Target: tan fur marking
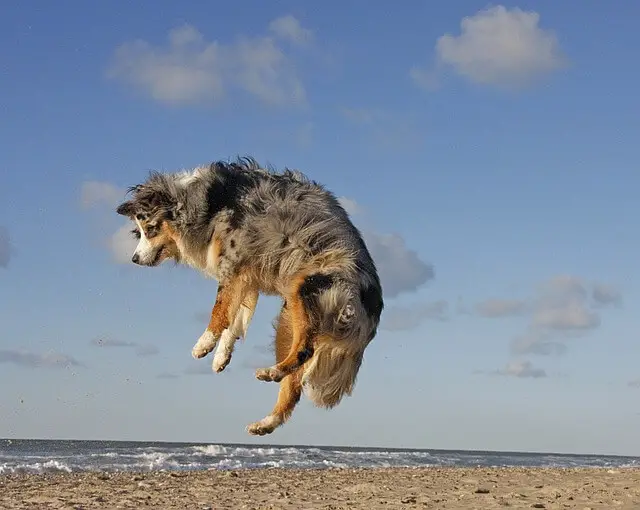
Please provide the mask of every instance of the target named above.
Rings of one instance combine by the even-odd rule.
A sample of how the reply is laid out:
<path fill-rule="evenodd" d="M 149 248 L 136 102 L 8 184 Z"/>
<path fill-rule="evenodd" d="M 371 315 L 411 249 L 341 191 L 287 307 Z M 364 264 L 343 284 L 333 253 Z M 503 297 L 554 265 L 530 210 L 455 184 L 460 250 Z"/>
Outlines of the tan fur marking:
<path fill-rule="evenodd" d="M 302 368 L 300 368 L 284 378 L 280 383 L 280 387 L 277 401 L 273 409 L 271 414 L 277 416 L 281 419 L 281 424 L 287 421 L 290 417 L 301 396 L 302 390 L 301 378 L 302 376 Z M 278 323 L 275 340 L 276 360 L 279 363 L 283 361 L 291 350 L 292 340 L 292 326 L 291 317 L 287 309 L 283 307 Z"/>
<path fill-rule="evenodd" d="M 309 320 L 305 306 L 299 291 L 309 273 L 305 272 L 295 277 L 290 287 L 291 290 L 287 298 L 288 314 L 290 318 L 291 328 L 291 340 L 288 352 L 285 357 L 276 364 L 274 368 L 279 371 L 285 374 L 290 374 L 300 366 L 297 353 L 301 352 L 312 345 L 306 345 L 312 341 Z"/>
<path fill-rule="evenodd" d="M 221 335 L 223 331 L 229 327 L 231 320 L 235 315 L 231 316 L 231 305 L 233 300 L 234 288 L 233 281 L 228 284 L 223 286 L 219 285 L 215 303 L 212 309 L 210 321 L 207 329 L 213 333 L 217 337 Z"/>
<path fill-rule="evenodd" d="M 223 331 L 229 327 L 231 323 L 235 318 L 244 301 L 248 299 L 246 306 L 253 309 L 257 300 L 257 292 L 250 293 L 250 288 L 241 274 L 224 285 L 218 287 L 218 292 L 214 306 L 211 313 L 211 318 L 207 329 L 217 336 L 221 335 Z"/>

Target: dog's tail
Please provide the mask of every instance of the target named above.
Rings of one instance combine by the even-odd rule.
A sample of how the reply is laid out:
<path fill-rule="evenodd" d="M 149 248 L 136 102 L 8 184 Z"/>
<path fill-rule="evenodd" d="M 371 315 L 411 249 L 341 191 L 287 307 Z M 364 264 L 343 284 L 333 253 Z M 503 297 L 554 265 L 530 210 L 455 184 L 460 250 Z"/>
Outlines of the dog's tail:
<path fill-rule="evenodd" d="M 302 382 L 305 395 L 317 406 L 329 409 L 337 405 L 344 395 L 351 395 L 354 388 L 363 357 L 363 348 L 356 348 L 343 340 L 337 340 L 328 336 L 323 336 L 316 339 L 314 354 L 305 367 L 302 378 Z"/>
<path fill-rule="evenodd" d="M 382 300 L 378 288 L 370 284 L 358 293 L 353 292 L 353 287 L 344 281 L 334 280 L 332 286 L 317 296 L 314 309 L 317 313 L 315 320 L 319 333 L 314 340 L 314 353 L 303 369 L 302 381 L 305 395 L 317 406 L 330 409 L 338 404 L 344 395 L 351 395 L 363 360 L 363 355 L 366 347 L 375 336 L 382 308 Z"/>

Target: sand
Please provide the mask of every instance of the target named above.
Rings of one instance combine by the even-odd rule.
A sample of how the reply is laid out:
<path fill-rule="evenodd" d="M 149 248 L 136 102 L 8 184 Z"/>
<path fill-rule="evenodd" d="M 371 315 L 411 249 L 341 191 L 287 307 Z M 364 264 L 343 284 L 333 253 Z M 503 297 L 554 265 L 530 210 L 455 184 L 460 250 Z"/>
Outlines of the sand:
<path fill-rule="evenodd" d="M 0 476 L 0 508 L 67 509 L 119 508 L 197 509 L 417 509 L 486 509 L 524 508 L 569 509 L 640 509 L 640 469 L 614 469 L 446 468 L 415 469 L 349 469 L 307 470 L 273 469 L 226 471 L 124 473 L 110 474 L 95 473 Z"/>

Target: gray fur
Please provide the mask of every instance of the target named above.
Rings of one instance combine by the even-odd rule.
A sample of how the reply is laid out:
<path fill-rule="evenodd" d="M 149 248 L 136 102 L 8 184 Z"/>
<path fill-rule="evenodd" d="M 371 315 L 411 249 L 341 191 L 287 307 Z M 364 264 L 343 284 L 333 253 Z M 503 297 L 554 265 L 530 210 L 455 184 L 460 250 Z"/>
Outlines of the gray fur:
<path fill-rule="evenodd" d="M 165 174 L 153 172 L 143 184 L 130 188 L 133 197 L 118 208 L 118 212 L 133 218 L 138 214 L 153 222 L 167 221 L 179 234 L 182 241 L 177 260 L 207 272 L 207 255 L 213 236 L 222 238 L 223 249 L 214 273 L 208 273 L 223 285 L 243 267 L 251 267 L 258 276 L 259 291 L 264 294 L 285 295 L 293 277 L 301 271 L 308 270 L 332 277 L 331 287 L 318 293 L 311 309 L 317 333 L 330 335 L 338 342 L 347 342 L 339 348 L 342 357 L 351 351 L 355 360 L 350 382 L 335 381 L 335 385 L 347 387 L 330 389 L 337 395 L 333 406 L 344 392 L 350 393 L 365 347 L 375 336 L 383 307 L 382 290 L 375 264 L 358 230 L 332 193 L 300 172 L 286 169 L 282 172 L 264 169 L 252 158 L 243 158 L 231 163 L 219 162 L 187 172 Z M 320 382 L 307 370 L 305 379 L 311 387 L 326 383 L 332 374 L 325 373 Z M 309 366 L 323 366 L 329 371 L 337 369 L 328 359 L 311 362 Z M 332 358 L 341 359 L 334 351 Z"/>

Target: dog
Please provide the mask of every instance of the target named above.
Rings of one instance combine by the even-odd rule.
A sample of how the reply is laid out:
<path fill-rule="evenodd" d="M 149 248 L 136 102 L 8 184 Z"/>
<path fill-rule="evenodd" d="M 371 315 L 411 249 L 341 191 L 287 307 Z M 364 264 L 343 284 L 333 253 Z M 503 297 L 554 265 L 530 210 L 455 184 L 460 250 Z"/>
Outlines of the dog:
<path fill-rule="evenodd" d="M 286 168 L 281 172 L 260 166 L 254 158 L 246 157 L 230 162 L 216 161 L 209 165 L 174 173 L 150 172 L 146 181 L 127 189 L 132 198 L 120 204 L 115 211 L 136 223 L 131 233 L 139 240 L 131 261 L 142 266 L 157 266 L 167 259 L 187 265 L 218 281 L 217 295 L 208 326 L 192 349 L 193 358 L 203 358 L 218 345 L 212 364 L 213 371 L 220 372 L 230 363 L 236 340 L 245 337 L 260 295 L 277 295 L 283 300 L 279 315 L 274 322 L 276 365 L 256 370 L 256 379 L 281 383 L 277 400 L 270 414 L 246 428 L 251 435 L 268 435 L 289 420 L 303 393 L 318 407 L 331 409 L 353 391 L 366 348 L 376 335 L 384 305 L 382 289 L 376 266 L 361 235 L 333 193 L 301 172 Z"/>

